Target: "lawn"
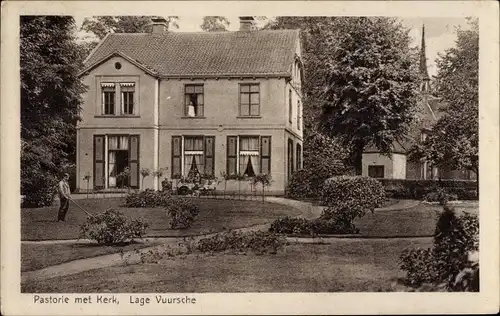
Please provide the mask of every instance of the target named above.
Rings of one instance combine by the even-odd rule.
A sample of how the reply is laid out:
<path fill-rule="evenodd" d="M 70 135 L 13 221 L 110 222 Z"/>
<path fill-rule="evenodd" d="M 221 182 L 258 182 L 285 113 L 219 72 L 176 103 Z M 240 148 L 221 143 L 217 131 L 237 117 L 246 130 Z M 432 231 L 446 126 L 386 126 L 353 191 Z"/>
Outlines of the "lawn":
<path fill-rule="evenodd" d="M 123 206 L 124 198 L 111 198 L 109 199 L 91 199 L 77 200 L 77 203 L 91 213 L 100 213 L 109 208 L 114 208 L 133 218 L 141 218 L 149 224 L 147 237 L 187 236 L 217 232 L 227 229 L 239 228 L 269 223 L 280 216 L 298 216 L 301 212 L 297 209 L 279 204 L 257 201 L 220 200 L 210 199 L 190 199 L 199 206 L 200 213 L 190 229 L 182 230 L 172 230 L 169 225 L 170 219 L 165 210 L 161 208 L 127 208 Z M 56 222 L 58 206 L 32 209 L 21 209 L 21 240 L 77 239 L 79 236 L 80 226 L 85 220 L 87 215 L 71 203 L 66 222 Z"/>
<path fill-rule="evenodd" d="M 383 211 L 367 212 L 364 217 L 355 220 L 355 225 L 360 231 L 361 237 L 378 237 L 382 238 L 391 237 L 416 237 L 433 236 L 439 214 L 442 212 L 442 207 L 435 205 L 422 204 L 409 209 L 389 211 Z M 467 205 L 455 207 L 458 215 L 465 211 L 474 214 L 478 214 L 478 209 L 477 204 L 467 204 Z"/>
<path fill-rule="evenodd" d="M 116 292 L 120 293 L 135 292 L 300 292 L 366 292 L 389 291 L 393 289 L 391 285 L 405 275 L 398 267 L 399 254 L 406 248 L 429 247 L 433 241 L 430 237 L 417 239 L 391 239 L 373 240 L 337 239 L 328 244 L 294 244 L 286 246 L 285 250 L 275 255 L 235 254 L 218 254 L 212 255 L 192 254 L 174 259 L 162 259 L 159 264 L 126 265 L 88 271 L 83 273 L 33 282 L 28 281 L 20 285 L 23 293 L 48 292 L 56 293 L 73 292 L 81 293 L 96 292 Z"/>
<path fill-rule="evenodd" d="M 21 271 L 29 271 L 41 269 L 50 266 L 56 265 L 75 260 L 104 255 L 135 250 L 154 245 L 158 243 L 146 242 L 138 242 L 120 246 L 106 246 L 94 244 L 69 243 L 51 244 L 21 244 Z"/>

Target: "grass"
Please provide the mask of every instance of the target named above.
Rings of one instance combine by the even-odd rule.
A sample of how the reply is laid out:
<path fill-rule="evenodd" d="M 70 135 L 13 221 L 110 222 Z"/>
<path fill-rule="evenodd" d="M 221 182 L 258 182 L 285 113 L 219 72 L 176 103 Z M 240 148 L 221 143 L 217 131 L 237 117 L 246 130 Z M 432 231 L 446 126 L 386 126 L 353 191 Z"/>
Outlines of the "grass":
<path fill-rule="evenodd" d="M 52 244 L 21 244 L 21 271 L 31 271 L 41 269 L 47 267 L 56 265 L 75 260 L 92 257 L 135 250 L 154 245 L 155 243 L 142 242 L 140 243 L 131 243 L 126 245 L 116 246 L 109 246 L 93 244 L 76 244 L 72 243 Z"/>
<path fill-rule="evenodd" d="M 342 239 L 335 240 L 328 244 L 294 244 L 286 246 L 285 250 L 275 255 L 261 255 L 221 254 L 209 255 L 193 254 L 173 259 L 162 259 L 159 264 L 146 264 L 126 266 L 118 266 L 94 270 L 72 275 L 33 282 L 27 281 L 21 285 L 21 291 L 27 293 L 54 293 L 75 292 L 79 293 L 98 292 L 142 293 L 161 292 L 336 292 L 367 292 L 394 291 L 392 284 L 405 275 L 398 267 L 399 254 L 406 248 L 429 247 L 432 242 L 431 238 L 419 239 L 365 240 Z"/>
<path fill-rule="evenodd" d="M 77 200 L 78 204 L 91 213 L 100 213 L 109 208 L 114 208 L 133 218 L 141 218 L 149 224 L 147 237 L 174 236 L 187 236 L 217 232 L 227 229 L 239 228 L 269 223 L 279 217 L 288 215 L 293 216 L 299 215 L 300 211 L 291 207 L 273 203 L 264 202 L 206 199 L 190 199 L 200 207 L 200 213 L 191 228 L 183 230 L 170 230 L 170 218 L 163 208 L 127 208 L 123 206 L 124 198 L 110 198 L 108 199 L 89 199 Z M 58 206 L 30 209 L 21 209 L 21 240 L 29 240 L 76 239 L 79 237 L 80 226 L 85 220 L 87 215 L 72 203 L 65 222 L 56 222 Z"/>
<path fill-rule="evenodd" d="M 399 237 L 414 237 L 433 236 L 439 214 L 442 212 L 442 206 L 421 204 L 410 209 L 389 211 L 375 211 L 373 214 L 368 211 L 364 217 L 355 220 L 355 225 L 360 231 L 361 237 L 376 237 L 380 238 Z M 472 204 L 467 207 L 457 207 L 456 209 L 458 214 L 464 211 L 477 214 L 478 210 Z"/>

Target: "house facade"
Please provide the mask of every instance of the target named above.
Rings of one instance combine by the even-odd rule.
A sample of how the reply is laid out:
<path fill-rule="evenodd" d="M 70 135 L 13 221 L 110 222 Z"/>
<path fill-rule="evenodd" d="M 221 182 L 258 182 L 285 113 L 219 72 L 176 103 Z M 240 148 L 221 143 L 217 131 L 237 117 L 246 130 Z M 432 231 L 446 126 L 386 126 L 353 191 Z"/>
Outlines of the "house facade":
<path fill-rule="evenodd" d="M 153 32 L 137 34 L 108 34 L 86 59 L 81 76 L 89 91 L 85 94 L 81 120 L 77 129 L 77 190 L 86 190 L 85 174 L 91 176 L 89 190 L 98 189 L 111 190 L 125 186 L 140 189 L 160 189 L 160 178 L 151 175 L 142 180 L 140 169 L 148 169 L 152 172 L 162 169 L 164 177 L 175 180 L 184 177 L 221 178 L 221 174 L 240 175 L 249 178 L 256 174 L 270 174 L 273 181 L 268 190 L 269 194 L 283 194 L 290 174 L 302 165 L 302 125 L 301 84 L 303 77 L 299 32 L 294 30 L 262 31 L 251 30 L 252 18 L 242 17 L 239 32 L 167 33 L 164 19 L 153 19 Z M 228 191 L 237 190 L 238 182 L 230 179 L 225 186 Z M 127 167 L 131 173 L 125 177 L 120 176 Z M 248 186 L 246 181 L 240 188 L 244 192 Z M 222 182 L 217 189 L 225 189 Z"/>
<path fill-rule="evenodd" d="M 440 170 L 426 161 L 409 161 L 407 155 L 412 146 L 419 142 L 424 141 L 429 131 L 432 127 L 442 115 L 441 109 L 445 106 L 441 100 L 433 95 L 426 60 L 425 29 L 423 25 L 422 32 L 422 38 L 420 52 L 420 59 L 419 68 L 420 72 L 419 99 L 417 105 L 417 109 L 418 125 L 412 127 L 408 135 L 401 141 L 394 142 L 393 146 L 392 157 L 381 154 L 375 147 L 370 146 L 364 151 L 362 161 L 362 175 L 377 178 L 400 179 L 424 179 L 429 180 L 446 179 L 469 180 L 476 180 L 477 176 L 473 172 L 466 170 Z"/>

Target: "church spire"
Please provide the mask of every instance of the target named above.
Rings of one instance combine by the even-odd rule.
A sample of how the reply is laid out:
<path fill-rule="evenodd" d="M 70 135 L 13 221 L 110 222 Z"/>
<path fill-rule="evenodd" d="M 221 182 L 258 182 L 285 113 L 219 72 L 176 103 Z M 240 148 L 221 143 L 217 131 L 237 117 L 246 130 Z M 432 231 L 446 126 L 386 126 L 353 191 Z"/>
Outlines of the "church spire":
<path fill-rule="evenodd" d="M 420 65 L 419 69 L 420 73 L 422 79 L 426 81 L 430 80 L 428 73 L 427 64 L 426 54 L 425 35 L 425 24 L 423 24 L 422 27 L 422 35 L 420 53 Z"/>

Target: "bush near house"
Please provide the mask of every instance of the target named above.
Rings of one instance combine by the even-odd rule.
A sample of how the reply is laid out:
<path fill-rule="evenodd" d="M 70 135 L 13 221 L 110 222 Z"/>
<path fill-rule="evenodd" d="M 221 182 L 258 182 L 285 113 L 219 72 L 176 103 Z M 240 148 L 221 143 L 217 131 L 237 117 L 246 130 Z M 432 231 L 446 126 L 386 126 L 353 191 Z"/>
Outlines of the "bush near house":
<path fill-rule="evenodd" d="M 360 176 L 340 176 L 330 178 L 325 181 L 321 194 L 321 203 L 324 205 L 336 210 L 345 210 L 352 214 L 353 218 L 363 216 L 367 210 L 372 211 L 376 208 L 381 206 L 385 200 L 385 193 L 382 185 L 377 179 Z"/>
<path fill-rule="evenodd" d="M 103 213 L 93 216 L 89 216 L 86 221 L 80 226 L 80 238 L 87 238 L 95 241 L 100 244 L 116 244 L 130 242 L 137 238 L 141 238 L 145 235 L 148 224 L 139 219 L 134 220 L 128 219 L 125 215 L 118 211 L 114 210 L 108 210 Z"/>
<path fill-rule="evenodd" d="M 449 194 L 456 195 L 459 200 L 478 200 L 477 181 L 463 180 L 418 180 L 396 179 L 378 179 L 383 185 L 388 196 L 398 199 L 412 199 L 421 200 L 428 194 L 437 191 L 438 188 L 442 188 Z"/>
<path fill-rule="evenodd" d="M 170 224 L 172 229 L 185 229 L 190 227 L 199 213 L 199 209 L 197 205 L 186 199 L 172 199 L 166 206 L 167 212 L 171 218 Z"/>
<path fill-rule="evenodd" d="M 421 287 L 426 284 L 430 284 L 434 288 L 443 288 L 449 291 L 479 291 L 479 285 L 478 278 L 479 272 L 479 268 L 478 264 L 475 260 L 471 260 L 471 254 L 477 253 L 479 246 L 479 222 L 477 216 L 466 213 L 460 216 L 456 215 L 453 209 L 445 205 L 444 210 L 439 219 L 436 228 L 433 247 L 426 249 L 408 249 L 403 252 L 400 257 L 400 266 L 407 274 L 406 279 L 406 283 L 413 287 Z"/>
<path fill-rule="evenodd" d="M 142 208 L 153 207 L 160 207 L 169 205 L 171 202 L 171 195 L 169 190 L 161 191 L 156 191 L 151 189 L 147 189 L 136 193 L 129 193 L 126 198 L 126 207 L 138 207 Z"/>
<path fill-rule="evenodd" d="M 424 200 L 428 202 L 439 202 L 440 205 L 446 205 L 449 201 L 453 201 L 458 199 L 458 197 L 456 194 L 452 194 L 448 193 L 446 189 L 442 188 L 438 188 L 436 191 L 428 193 L 425 195 Z"/>

